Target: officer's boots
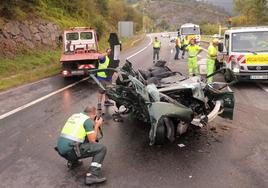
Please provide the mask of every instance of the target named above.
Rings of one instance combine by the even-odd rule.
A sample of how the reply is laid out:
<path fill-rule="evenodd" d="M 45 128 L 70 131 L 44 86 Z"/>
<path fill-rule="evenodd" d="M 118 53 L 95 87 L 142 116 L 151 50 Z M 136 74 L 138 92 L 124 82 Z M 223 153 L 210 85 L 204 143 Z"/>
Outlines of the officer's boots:
<path fill-rule="evenodd" d="M 97 176 L 93 174 L 88 173 L 86 174 L 85 183 L 86 185 L 90 185 L 98 183 L 101 183 L 106 181 L 106 178 L 101 176 Z"/>

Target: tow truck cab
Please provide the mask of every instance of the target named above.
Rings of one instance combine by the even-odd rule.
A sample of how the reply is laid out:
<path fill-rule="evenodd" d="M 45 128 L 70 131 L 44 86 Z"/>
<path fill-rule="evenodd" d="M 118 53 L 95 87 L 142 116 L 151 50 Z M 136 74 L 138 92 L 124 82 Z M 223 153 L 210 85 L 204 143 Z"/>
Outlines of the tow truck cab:
<path fill-rule="evenodd" d="M 224 76 L 226 81 L 229 82 L 231 77 L 230 75 L 231 71 L 235 75 L 238 80 L 243 81 L 248 81 L 252 80 L 255 81 L 259 81 L 268 80 L 268 27 L 244 27 L 240 28 L 232 28 L 226 31 L 224 35 L 224 57 L 225 57 L 223 61 L 224 65 L 227 69 Z"/>
<path fill-rule="evenodd" d="M 100 55 L 98 47 L 98 40 L 96 32 L 92 29 L 87 27 L 75 27 L 64 31 L 62 36 L 63 50 L 60 61 L 62 68 L 61 72 L 63 77 L 78 76 L 88 75 L 87 69 L 93 69 L 97 68 L 98 59 Z"/>

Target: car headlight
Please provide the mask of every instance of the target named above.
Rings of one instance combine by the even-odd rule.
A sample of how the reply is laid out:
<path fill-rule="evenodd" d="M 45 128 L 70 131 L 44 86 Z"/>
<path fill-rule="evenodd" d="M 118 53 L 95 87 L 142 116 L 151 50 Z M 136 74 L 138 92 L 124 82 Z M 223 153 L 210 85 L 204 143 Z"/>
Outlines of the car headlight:
<path fill-rule="evenodd" d="M 240 72 L 240 68 L 238 63 L 232 61 L 232 68 L 234 73 L 239 73 Z"/>

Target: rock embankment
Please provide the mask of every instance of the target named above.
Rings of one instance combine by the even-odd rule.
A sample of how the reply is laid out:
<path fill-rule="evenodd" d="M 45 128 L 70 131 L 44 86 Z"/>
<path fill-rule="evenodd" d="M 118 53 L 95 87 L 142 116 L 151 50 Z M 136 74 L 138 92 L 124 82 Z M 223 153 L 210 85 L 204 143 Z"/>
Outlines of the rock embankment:
<path fill-rule="evenodd" d="M 10 21 L 4 24 L 0 29 L 0 56 L 13 56 L 17 53 L 21 51 L 26 49 L 51 48 L 55 48 L 57 45 L 58 39 L 61 33 L 60 28 L 56 24 L 49 22 L 41 20 L 31 21 L 25 20 L 27 21 Z"/>

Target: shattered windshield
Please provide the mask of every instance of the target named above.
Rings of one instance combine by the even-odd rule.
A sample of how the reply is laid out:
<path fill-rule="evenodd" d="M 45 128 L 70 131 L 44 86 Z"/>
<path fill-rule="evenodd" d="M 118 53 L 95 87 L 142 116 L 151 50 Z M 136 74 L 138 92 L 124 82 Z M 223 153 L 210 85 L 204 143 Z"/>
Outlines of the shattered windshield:
<path fill-rule="evenodd" d="M 265 31 L 261 32 L 252 32 L 234 33 L 232 36 L 232 51 L 235 52 L 268 52 L 268 31 Z"/>
<path fill-rule="evenodd" d="M 198 27 L 184 27 L 186 28 L 181 28 L 181 34 L 183 35 L 187 35 L 191 34 L 198 35 L 200 34 L 200 28 Z"/>

